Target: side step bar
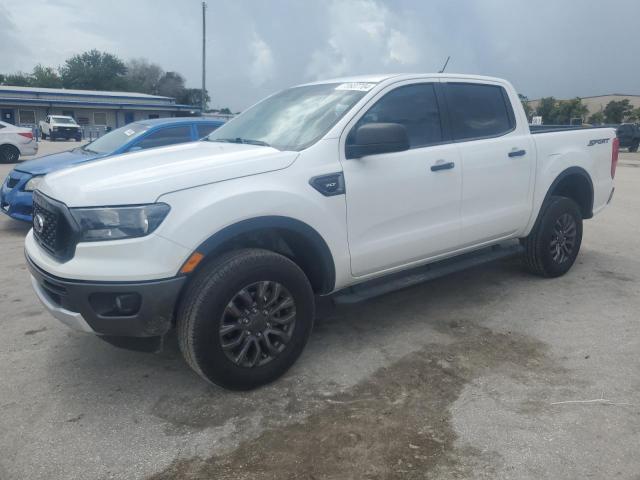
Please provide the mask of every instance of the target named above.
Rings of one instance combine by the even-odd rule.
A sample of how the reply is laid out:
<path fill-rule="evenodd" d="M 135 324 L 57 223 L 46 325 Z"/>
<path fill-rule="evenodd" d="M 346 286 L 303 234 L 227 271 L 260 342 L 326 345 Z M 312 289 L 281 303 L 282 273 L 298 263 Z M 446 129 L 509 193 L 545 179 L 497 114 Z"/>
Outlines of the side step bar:
<path fill-rule="evenodd" d="M 368 281 L 340 290 L 332 295 L 334 302 L 338 304 L 354 304 L 375 297 L 412 286 L 430 280 L 480 265 L 500 259 L 516 256 L 523 253 L 524 247 L 517 242 L 496 245 L 442 260 L 436 262 Z"/>

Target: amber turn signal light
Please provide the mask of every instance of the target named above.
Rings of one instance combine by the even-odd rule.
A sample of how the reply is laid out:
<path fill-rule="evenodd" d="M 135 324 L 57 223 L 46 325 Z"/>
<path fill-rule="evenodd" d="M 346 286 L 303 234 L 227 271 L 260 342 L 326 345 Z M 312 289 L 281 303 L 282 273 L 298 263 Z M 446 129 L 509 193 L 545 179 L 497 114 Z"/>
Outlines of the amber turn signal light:
<path fill-rule="evenodd" d="M 197 251 L 193 253 L 183 265 L 180 271 L 180 273 L 184 274 L 191 273 L 198 265 L 205 256 Z"/>

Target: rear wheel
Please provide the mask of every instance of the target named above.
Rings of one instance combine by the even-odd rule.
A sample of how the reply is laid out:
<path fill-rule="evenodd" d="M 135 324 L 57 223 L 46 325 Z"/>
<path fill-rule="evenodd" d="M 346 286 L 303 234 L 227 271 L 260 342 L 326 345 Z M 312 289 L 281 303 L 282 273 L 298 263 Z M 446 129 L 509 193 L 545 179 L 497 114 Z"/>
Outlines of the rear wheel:
<path fill-rule="evenodd" d="M 5 145 L 0 147 L 0 163 L 15 163 L 18 161 L 20 153 L 16 147 L 12 145 Z"/>
<path fill-rule="evenodd" d="M 314 295 L 306 275 L 295 263 L 283 256 L 266 250 L 244 249 L 225 254 L 196 274 L 184 295 L 178 310 L 177 325 L 179 344 L 185 358 L 192 368 L 205 379 L 223 387 L 238 390 L 247 390 L 270 382 L 283 375 L 297 359 L 305 346 L 312 328 L 314 316 Z"/>
<path fill-rule="evenodd" d="M 637 152 L 640 145 L 640 143 L 637 142 L 635 143 L 629 147 L 629 152 Z"/>
<path fill-rule="evenodd" d="M 525 264 L 531 272 L 546 277 L 556 277 L 565 274 L 574 263 L 580 249 L 582 236 L 582 216 L 577 203 L 566 197 L 552 196 L 542 208 L 542 213 L 530 235 L 522 240 L 525 250 Z"/>

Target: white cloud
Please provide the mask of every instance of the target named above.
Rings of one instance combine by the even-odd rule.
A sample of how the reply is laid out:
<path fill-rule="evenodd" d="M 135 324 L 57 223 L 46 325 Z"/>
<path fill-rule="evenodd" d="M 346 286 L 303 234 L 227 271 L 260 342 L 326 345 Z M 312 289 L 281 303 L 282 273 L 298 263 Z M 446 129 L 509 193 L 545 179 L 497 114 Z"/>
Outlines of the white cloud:
<path fill-rule="evenodd" d="M 390 31 L 387 43 L 388 47 L 388 61 L 391 63 L 397 63 L 403 65 L 415 65 L 419 59 L 419 53 L 416 47 L 407 36 L 400 32 L 395 30 Z"/>
<path fill-rule="evenodd" d="M 255 85 L 259 86 L 271 80 L 274 75 L 275 67 L 273 53 L 268 44 L 254 31 L 253 39 L 250 46 L 252 61 L 250 67 L 251 82 Z"/>
<path fill-rule="evenodd" d="M 409 27 L 412 21 L 402 13 L 392 11 L 386 6 L 377 0 L 356 0 L 349 2 L 334 0 L 329 4 L 329 36 L 325 45 L 318 48 L 313 52 L 306 70 L 308 74 L 314 78 L 323 78 L 358 73 L 369 73 L 382 70 L 393 70 L 400 67 L 416 66 L 420 60 L 420 54 L 411 41 L 400 29 Z"/>

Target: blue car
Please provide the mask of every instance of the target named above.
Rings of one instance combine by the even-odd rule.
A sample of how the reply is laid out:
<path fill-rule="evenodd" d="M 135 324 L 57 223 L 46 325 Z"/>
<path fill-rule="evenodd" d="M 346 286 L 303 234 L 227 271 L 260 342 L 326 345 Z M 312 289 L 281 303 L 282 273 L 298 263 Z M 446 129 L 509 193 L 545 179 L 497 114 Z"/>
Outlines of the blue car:
<path fill-rule="evenodd" d="M 32 194 L 45 174 L 75 165 L 104 158 L 110 156 L 144 149 L 194 141 L 201 139 L 223 124 L 221 121 L 189 117 L 183 118 L 168 118 L 137 121 L 112 131 L 84 146 L 69 151 L 53 154 L 21 163 L 12 170 L 0 188 L 0 209 L 6 214 L 15 219 L 27 222 L 32 222 Z"/>

